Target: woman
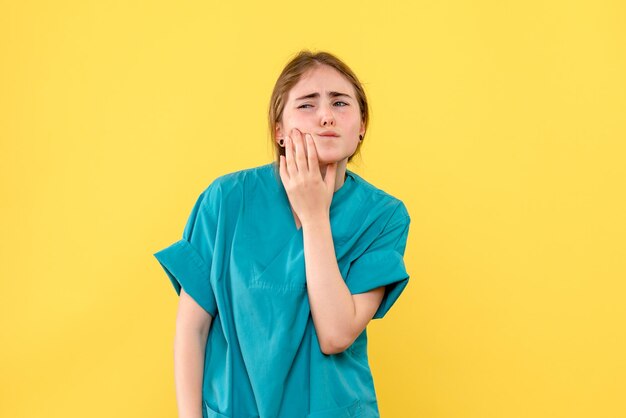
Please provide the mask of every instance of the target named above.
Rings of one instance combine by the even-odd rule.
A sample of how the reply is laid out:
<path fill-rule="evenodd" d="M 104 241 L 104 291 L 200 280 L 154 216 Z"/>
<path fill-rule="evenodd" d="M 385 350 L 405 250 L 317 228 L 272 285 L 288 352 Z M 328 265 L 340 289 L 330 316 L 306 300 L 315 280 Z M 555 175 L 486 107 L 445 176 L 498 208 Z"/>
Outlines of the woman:
<path fill-rule="evenodd" d="M 277 80 L 270 102 L 269 120 L 276 162 L 219 176 L 200 194 L 185 227 L 182 239 L 155 254 L 180 296 L 175 339 L 175 379 L 179 417 L 273 417 L 379 417 L 379 413 L 371 371 L 368 364 L 366 326 L 372 318 L 383 318 L 409 282 L 403 259 L 410 220 L 405 204 L 345 168 L 361 146 L 368 124 L 368 103 L 362 87 L 354 73 L 340 60 L 330 53 L 302 51 L 288 63 Z"/>

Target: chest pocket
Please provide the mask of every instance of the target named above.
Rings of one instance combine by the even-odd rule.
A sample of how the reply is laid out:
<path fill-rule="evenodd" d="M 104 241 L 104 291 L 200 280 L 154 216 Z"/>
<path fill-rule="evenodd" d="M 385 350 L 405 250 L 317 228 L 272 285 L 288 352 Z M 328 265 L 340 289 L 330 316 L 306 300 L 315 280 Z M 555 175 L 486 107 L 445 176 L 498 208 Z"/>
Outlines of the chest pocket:
<path fill-rule="evenodd" d="M 294 292 L 298 293 L 306 291 L 306 271 L 303 242 L 302 230 L 299 230 L 285 245 L 281 247 L 276 255 L 267 264 L 263 265 L 262 261 L 256 261 L 251 258 L 253 276 L 250 280 L 249 287 L 253 289 L 263 289 L 281 292 Z"/>

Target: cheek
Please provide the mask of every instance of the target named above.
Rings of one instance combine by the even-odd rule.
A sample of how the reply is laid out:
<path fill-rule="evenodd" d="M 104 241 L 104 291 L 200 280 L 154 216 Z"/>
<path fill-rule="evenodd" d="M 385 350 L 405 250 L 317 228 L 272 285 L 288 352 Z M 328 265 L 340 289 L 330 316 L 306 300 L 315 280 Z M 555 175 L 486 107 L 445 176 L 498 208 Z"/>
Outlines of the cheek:
<path fill-rule="evenodd" d="M 297 128 L 298 126 L 302 124 L 300 119 L 303 119 L 296 114 L 290 114 L 288 115 L 284 115 L 283 120 L 283 125 L 285 129 L 289 131 L 293 128 Z"/>
<path fill-rule="evenodd" d="M 351 119 L 346 121 L 345 126 L 347 126 L 346 133 L 347 134 L 358 137 L 360 128 L 360 120 L 357 120 Z"/>
<path fill-rule="evenodd" d="M 344 112 L 339 114 L 338 116 L 341 120 L 346 126 L 350 126 L 351 129 L 355 129 L 358 130 L 360 125 L 361 120 L 360 119 L 360 114 L 357 112 L 351 111 L 349 112 Z"/>
<path fill-rule="evenodd" d="M 291 133 L 292 129 L 297 129 L 304 133 L 308 133 L 315 132 L 317 128 L 315 122 L 303 117 L 292 116 L 290 117 L 284 118 L 283 129 L 284 127 L 285 132 Z"/>

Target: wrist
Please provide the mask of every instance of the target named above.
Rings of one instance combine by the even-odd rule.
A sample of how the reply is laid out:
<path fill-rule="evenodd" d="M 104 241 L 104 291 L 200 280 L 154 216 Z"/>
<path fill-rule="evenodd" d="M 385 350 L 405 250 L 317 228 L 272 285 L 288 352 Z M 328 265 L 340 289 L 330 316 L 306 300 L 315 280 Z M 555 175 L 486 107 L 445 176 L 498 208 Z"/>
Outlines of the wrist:
<path fill-rule="evenodd" d="M 317 216 L 315 217 L 301 220 L 302 228 L 307 230 L 324 228 L 325 227 L 330 226 L 330 221 L 328 216 Z"/>

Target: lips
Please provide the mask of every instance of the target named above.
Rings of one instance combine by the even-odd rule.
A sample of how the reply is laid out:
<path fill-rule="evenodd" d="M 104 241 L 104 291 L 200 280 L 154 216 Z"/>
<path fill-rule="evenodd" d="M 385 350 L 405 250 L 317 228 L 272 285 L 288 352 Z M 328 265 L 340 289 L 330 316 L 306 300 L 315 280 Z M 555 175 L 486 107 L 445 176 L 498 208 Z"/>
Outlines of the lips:
<path fill-rule="evenodd" d="M 319 136 L 330 137 L 337 137 L 340 136 L 336 133 L 332 131 L 325 131 L 318 134 Z"/>

